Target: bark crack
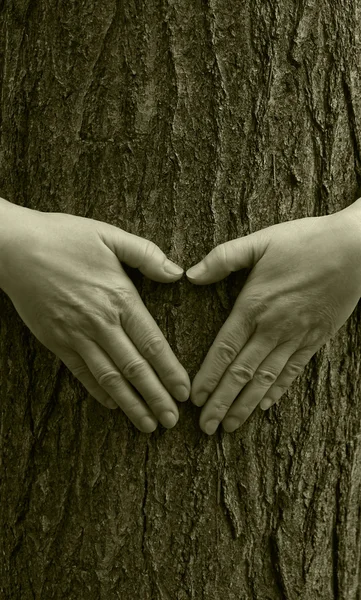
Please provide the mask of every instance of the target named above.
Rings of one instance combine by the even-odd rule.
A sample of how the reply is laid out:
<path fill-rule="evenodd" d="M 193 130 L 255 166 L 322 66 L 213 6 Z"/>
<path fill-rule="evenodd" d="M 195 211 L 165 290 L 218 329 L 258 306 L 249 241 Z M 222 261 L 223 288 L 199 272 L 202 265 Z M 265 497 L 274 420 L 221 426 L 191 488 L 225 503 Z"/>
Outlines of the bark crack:
<path fill-rule="evenodd" d="M 142 503 L 143 528 L 142 535 L 142 551 L 145 562 L 147 563 L 146 535 L 147 531 L 147 520 L 146 505 L 148 494 L 148 481 L 147 468 L 149 457 L 149 444 L 147 443 L 145 455 L 144 466 L 144 493 Z"/>
<path fill-rule="evenodd" d="M 347 113 L 349 122 L 349 126 L 351 138 L 353 144 L 354 156 L 354 166 L 355 172 L 357 179 L 357 184 L 359 189 L 361 185 L 361 165 L 360 142 L 358 134 L 358 130 L 355 113 L 354 106 L 350 84 L 345 72 L 342 72 L 342 79 L 344 94 L 346 102 Z"/>
<path fill-rule="evenodd" d="M 340 480 L 338 479 L 335 492 L 336 500 L 336 507 L 334 520 L 332 532 L 332 561 L 333 567 L 332 582 L 333 596 L 334 600 L 338 600 L 341 596 L 339 595 L 340 591 L 339 579 L 338 575 L 339 569 L 339 539 L 337 530 L 338 524 L 338 517 L 340 513 Z"/>

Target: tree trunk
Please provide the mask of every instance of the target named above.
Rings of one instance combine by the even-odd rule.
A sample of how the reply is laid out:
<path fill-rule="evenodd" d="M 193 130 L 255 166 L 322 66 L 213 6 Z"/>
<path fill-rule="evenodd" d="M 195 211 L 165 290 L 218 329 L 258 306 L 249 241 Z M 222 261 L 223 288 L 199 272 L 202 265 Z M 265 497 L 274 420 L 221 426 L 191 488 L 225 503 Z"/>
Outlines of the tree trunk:
<path fill-rule="evenodd" d="M 361 84 L 361 10 L 357 0 L 104 0 L 48 2 L 41 0 L 0 0 L 0 196 L 18 204 L 42 211 L 70 213 L 101 220 L 154 241 L 173 260 L 187 269 L 218 244 L 283 221 L 337 212 L 360 196 Z M 179 406 L 180 421 L 172 431 L 159 427 L 152 435 L 140 433 L 121 410 L 109 411 L 92 398 L 58 358 L 37 341 L 18 316 L 8 296 L 0 292 L 0 520 L 0 599 L 134 600 L 251 600 L 359 600 L 361 596 L 361 504 L 360 303 L 338 334 L 316 354 L 279 404 L 266 413 L 258 409 L 236 433 L 203 434 L 198 425 L 200 410 L 189 402 Z M 127 268 L 145 303 L 192 379 L 215 336 L 228 315 L 249 271 L 241 271 L 215 285 L 196 287 L 185 279 L 170 285 L 158 284 Z"/>

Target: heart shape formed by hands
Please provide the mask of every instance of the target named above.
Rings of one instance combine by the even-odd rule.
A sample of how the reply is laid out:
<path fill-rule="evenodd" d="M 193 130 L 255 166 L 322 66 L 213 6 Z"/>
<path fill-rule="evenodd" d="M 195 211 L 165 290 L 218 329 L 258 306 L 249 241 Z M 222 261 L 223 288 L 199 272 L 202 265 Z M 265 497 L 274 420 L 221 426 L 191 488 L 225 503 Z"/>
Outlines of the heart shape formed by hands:
<path fill-rule="evenodd" d="M 8 294 L 20 316 L 39 341 L 58 356 L 94 398 L 109 408 L 120 407 L 139 430 L 148 433 L 155 430 L 159 421 L 169 429 L 177 423 L 179 415 L 174 398 L 182 402 L 190 398 L 195 405 L 201 407 L 200 426 L 206 434 L 213 434 L 221 421 L 225 431 L 230 432 L 241 426 L 259 404 L 264 410 L 278 402 L 318 349 L 332 337 L 351 315 L 361 295 L 360 259 L 361 200 L 337 213 L 321 217 L 309 217 L 278 224 L 217 246 L 199 263 L 187 271 L 188 280 L 197 285 L 209 284 L 222 280 L 232 272 L 245 268 L 252 269 L 226 321 L 216 337 L 191 385 L 187 373 L 176 357 L 155 321 L 146 309 L 135 286 L 123 269 L 121 263 L 137 268 L 152 280 L 165 283 L 179 280 L 185 271 L 167 259 L 160 248 L 152 242 L 100 221 L 59 213 L 45 213 L 18 206 L 0 198 L 0 238 L 2 242 L 2 261 L 0 267 L 0 286 Z"/>

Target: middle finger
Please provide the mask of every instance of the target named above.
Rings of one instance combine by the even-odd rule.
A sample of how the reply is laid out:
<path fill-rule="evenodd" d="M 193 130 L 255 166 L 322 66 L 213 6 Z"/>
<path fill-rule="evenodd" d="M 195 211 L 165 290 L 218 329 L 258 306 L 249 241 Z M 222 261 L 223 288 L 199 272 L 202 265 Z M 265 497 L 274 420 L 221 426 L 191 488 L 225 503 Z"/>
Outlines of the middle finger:
<path fill-rule="evenodd" d="M 265 337 L 259 333 L 255 333 L 225 373 L 220 383 L 207 402 L 201 415 L 200 425 L 209 434 L 213 434 L 220 422 L 224 417 L 243 388 L 249 389 L 250 384 L 263 391 L 263 395 L 276 379 L 278 374 L 277 369 L 281 370 L 292 352 L 286 344 L 281 345 L 276 359 L 272 351 L 277 346 L 277 341 Z M 275 359 L 270 365 L 262 364 L 271 352 Z M 233 411 L 229 416 L 234 416 Z"/>
<path fill-rule="evenodd" d="M 173 352 L 168 342 L 152 316 L 145 307 L 134 285 L 133 294 L 127 297 L 126 309 L 120 313 L 120 321 L 124 331 L 140 353 L 149 363 L 158 375 L 164 386 L 178 401 L 183 402 L 189 398 L 190 390 L 190 382 L 188 374 Z"/>
<path fill-rule="evenodd" d="M 258 367 L 264 359 L 276 345 L 276 341 L 262 335 L 256 331 L 249 340 L 238 355 L 226 370 L 221 380 L 207 401 L 202 411 L 200 418 L 200 426 L 209 435 L 213 434 L 234 400 L 237 396 L 242 388 L 252 379 L 255 372 Z"/>
<path fill-rule="evenodd" d="M 169 393 L 164 387 L 150 365 L 139 352 L 122 328 L 119 326 L 115 326 L 102 323 L 102 326 L 97 329 L 94 341 L 107 353 L 124 377 L 137 389 L 139 393 L 144 399 L 153 413 L 165 427 L 170 428 L 174 426 L 178 420 L 179 416 L 177 405 Z M 83 356 L 81 348 L 77 351 Z"/>
<path fill-rule="evenodd" d="M 297 341 L 290 341 L 280 345 L 270 353 L 258 368 L 253 378 L 237 397 L 228 411 L 222 424 L 225 432 L 232 432 L 243 424 L 249 417 L 278 378 L 297 346 Z"/>

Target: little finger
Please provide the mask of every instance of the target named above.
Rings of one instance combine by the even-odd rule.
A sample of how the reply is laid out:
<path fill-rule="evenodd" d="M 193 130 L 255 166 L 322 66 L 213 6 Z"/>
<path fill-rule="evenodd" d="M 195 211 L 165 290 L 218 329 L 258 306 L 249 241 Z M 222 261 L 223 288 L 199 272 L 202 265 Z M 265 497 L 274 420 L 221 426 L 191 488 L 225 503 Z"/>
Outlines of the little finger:
<path fill-rule="evenodd" d="M 243 425 L 261 401 L 269 389 L 276 380 L 291 356 L 295 348 L 295 341 L 283 343 L 275 348 L 260 365 L 251 380 L 238 396 L 227 413 L 222 424 L 225 432 L 231 432 Z"/>
<path fill-rule="evenodd" d="M 77 352 L 73 351 L 66 354 L 57 354 L 62 361 L 72 373 L 82 384 L 93 397 L 100 403 L 108 408 L 114 409 L 119 407 L 118 405 L 98 383 L 81 357 Z"/>
<path fill-rule="evenodd" d="M 150 409 L 136 391 L 119 370 L 104 350 L 91 340 L 84 340 L 81 344 L 77 342 L 80 347 L 81 356 L 100 387 L 104 389 L 109 395 L 120 407 L 127 416 L 140 431 L 149 433 L 155 430 L 157 426 L 157 421 Z"/>
<path fill-rule="evenodd" d="M 313 347 L 303 348 L 294 353 L 290 358 L 277 379 L 267 392 L 260 404 L 260 408 L 263 410 L 269 409 L 273 404 L 277 403 L 286 391 L 303 371 L 305 367 L 312 357 L 317 352 L 318 348 Z"/>
<path fill-rule="evenodd" d="M 120 374 L 130 388 L 134 386 L 144 400 L 155 417 L 167 428 L 172 428 L 178 420 L 179 416 L 177 405 L 169 393 L 162 384 L 154 370 L 139 352 L 122 328 L 118 326 L 105 324 L 96 331 L 96 346 L 113 366 L 109 375 L 108 363 L 104 361 L 98 362 L 94 360 L 90 339 L 80 343 L 84 346 L 78 349 L 98 381 L 101 379 L 101 385 L 107 390 L 106 383 L 109 387 L 109 392 L 113 399 L 118 402 L 117 398 L 112 394 L 117 392 Z"/>
<path fill-rule="evenodd" d="M 275 346 L 275 341 L 256 332 L 241 351 L 225 372 L 220 382 L 207 401 L 202 411 L 200 419 L 200 426 L 209 435 L 213 434 L 240 392 L 254 376 L 254 374 L 261 364 L 264 359 L 268 356 Z"/>

